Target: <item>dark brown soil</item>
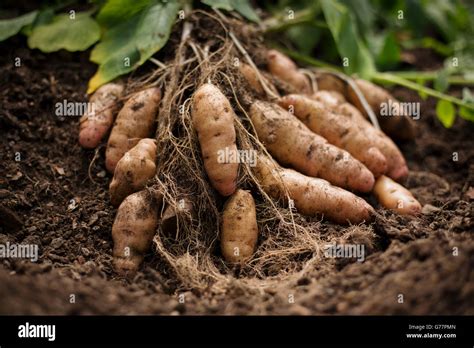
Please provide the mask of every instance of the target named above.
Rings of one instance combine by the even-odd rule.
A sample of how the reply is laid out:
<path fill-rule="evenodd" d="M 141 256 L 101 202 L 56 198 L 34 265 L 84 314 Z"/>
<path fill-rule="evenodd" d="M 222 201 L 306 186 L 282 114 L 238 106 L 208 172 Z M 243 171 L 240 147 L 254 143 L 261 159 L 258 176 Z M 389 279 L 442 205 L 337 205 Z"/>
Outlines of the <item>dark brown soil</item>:
<path fill-rule="evenodd" d="M 423 214 L 417 218 L 404 217 L 379 209 L 380 216 L 374 224 L 373 246 L 365 262 L 333 262 L 330 269 L 315 267 L 295 283 L 274 291 L 238 291 L 217 295 L 196 292 L 176 293 L 174 281 L 156 271 L 161 260 L 150 252 L 142 269 L 133 280 L 127 281 L 115 275 L 111 263 L 112 242 L 110 233 L 115 211 L 110 205 L 107 192 L 110 176 L 104 172 L 103 146 L 90 170 L 92 182 L 87 174 L 95 152 L 82 150 L 77 143 L 78 117 L 57 117 L 54 112 L 56 103 L 64 100 L 84 102 L 87 81 L 96 69 L 88 60 L 87 53 L 77 54 L 62 53 L 46 55 L 36 51 L 30 52 L 22 40 L 12 39 L 0 45 L 0 140 L 1 144 L 0 181 L 0 244 L 13 243 L 39 244 L 41 257 L 35 264 L 27 260 L 9 259 L 0 260 L 0 314 L 474 314 L 474 225 L 472 204 L 474 197 L 474 125 L 458 119 L 452 129 L 445 129 L 436 119 L 434 112 L 435 100 L 422 101 L 422 118 L 417 121 L 419 135 L 414 142 L 400 145 L 412 169 L 407 185 L 424 206 Z M 421 101 L 415 93 L 398 88 L 394 94 L 402 100 Z M 331 223 L 322 223 L 321 234 L 335 228 Z M 14 57 L 21 57 L 21 67 L 14 67 Z M 349 234 L 355 240 L 366 237 Z"/>

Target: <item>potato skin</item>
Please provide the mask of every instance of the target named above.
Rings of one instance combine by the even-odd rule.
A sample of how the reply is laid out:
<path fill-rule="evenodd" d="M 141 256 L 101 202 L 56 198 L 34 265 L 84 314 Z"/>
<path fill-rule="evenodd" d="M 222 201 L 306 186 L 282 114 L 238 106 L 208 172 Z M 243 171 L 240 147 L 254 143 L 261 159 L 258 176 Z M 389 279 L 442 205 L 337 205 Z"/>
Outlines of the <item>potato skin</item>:
<path fill-rule="evenodd" d="M 119 206 L 112 229 L 112 235 L 114 244 L 113 253 L 115 270 L 122 275 L 133 275 L 138 269 L 144 257 L 144 254 L 149 250 L 158 222 L 158 212 L 162 203 L 162 197 L 146 190 L 142 190 L 128 196 Z"/>
<path fill-rule="evenodd" d="M 237 264 L 243 264 L 251 258 L 254 252 L 257 243 L 258 235 L 258 229 L 256 217 L 256 211 L 254 199 L 249 191 L 239 189 L 230 197 L 226 203 L 223 211 L 220 241 L 222 254 L 227 262 Z"/>
<path fill-rule="evenodd" d="M 148 180 L 152 178 L 156 173 L 156 141 L 153 139 L 146 138 L 141 140 L 118 161 L 113 178 L 109 187 L 110 199 L 113 206 L 117 207 L 123 200 L 127 196 L 144 188 Z"/>
<path fill-rule="evenodd" d="M 385 176 L 381 176 L 376 182 L 373 192 L 379 203 L 385 208 L 393 210 L 402 215 L 418 215 L 421 211 L 421 205 L 414 197 L 411 192 L 396 182 Z"/>
<path fill-rule="evenodd" d="M 363 120 L 355 121 L 351 118 L 334 112 L 322 103 L 302 95 L 291 94 L 280 98 L 278 102 L 280 106 L 294 111 L 294 115 L 298 117 L 312 131 L 328 140 L 328 142 L 351 153 L 354 157 L 360 161 L 377 177 L 385 173 L 388 167 L 387 159 L 377 147 L 379 142 L 390 141 L 387 137 Z"/>
<path fill-rule="evenodd" d="M 216 86 L 207 83 L 200 86 L 193 96 L 192 117 L 193 125 L 197 133 L 203 158 L 205 169 L 211 184 L 221 195 L 228 196 L 235 192 L 238 174 L 239 163 L 219 163 L 219 151 L 224 151 L 227 147 L 229 152 L 236 152 L 237 150 L 234 123 L 235 114 L 231 106 L 229 101 Z"/>
<path fill-rule="evenodd" d="M 106 155 L 106 167 L 109 172 L 113 173 L 118 162 L 129 149 L 128 139 L 135 138 L 146 138 L 152 135 L 161 97 L 160 88 L 152 87 L 136 93 L 128 100 L 120 111 L 118 115 L 107 144 Z"/>
<path fill-rule="evenodd" d="M 115 83 L 109 83 L 102 86 L 90 96 L 89 102 L 93 107 L 93 113 L 86 112 L 80 119 L 79 142 L 83 148 L 92 149 L 97 147 L 112 125 L 117 102 L 123 92 L 123 86 Z"/>
<path fill-rule="evenodd" d="M 339 187 L 364 192 L 371 192 L 375 181 L 373 174 L 360 162 L 351 156 L 348 152 L 328 143 L 326 139 L 314 133 L 292 114 L 275 104 L 259 101 L 255 101 L 250 108 L 250 117 L 260 139 L 271 154 L 283 165 L 288 165 L 305 175 L 322 178 Z"/>
<path fill-rule="evenodd" d="M 360 145 L 365 144 L 364 146 L 368 149 L 367 153 L 377 150 L 386 158 L 387 167 L 385 171 L 375 172 L 370 168 L 377 178 L 380 174 L 385 174 L 397 181 L 404 180 L 409 172 L 405 159 L 398 147 L 385 133 L 376 129 L 372 125 L 360 112 L 360 111 L 351 104 L 345 102 L 334 105 L 334 103 L 329 103 L 327 98 L 320 96 L 326 92 L 322 91 L 314 94 L 312 98 L 322 102 L 326 107 L 331 109 L 335 114 L 342 115 L 341 119 L 345 119 L 349 122 L 357 124 L 357 127 L 364 129 L 365 139 L 360 140 Z M 364 150 L 360 148 L 358 151 Z"/>
<path fill-rule="evenodd" d="M 271 74 L 290 85 L 294 88 L 296 92 L 306 94 L 310 94 L 312 90 L 311 85 L 307 77 L 303 73 L 299 71 L 295 63 L 288 57 L 280 52 L 276 50 L 272 49 L 267 52 L 267 67 Z"/>
<path fill-rule="evenodd" d="M 304 215 L 313 216 L 321 214 L 326 218 L 340 224 L 345 224 L 350 223 L 355 224 L 372 220 L 374 212 L 373 208 L 363 199 L 350 192 L 338 187 L 333 186 L 325 180 L 306 176 L 291 169 L 282 168 L 277 165 L 267 156 L 259 155 L 255 172 L 260 184 L 265 192 L 274 199 L 286 200 L 286 192 L 288 192 L 288 196 L 292 199 L 297 210 Z"/>
<path fill-rule="evenodd" d="M 243 63 L 239 63 L 239 71 L 244 79 L 255 93 L 259 95 L 265 95 L 265 91 L 254 69 L 250 65 Z M 270 81 L 260 72 L 261 78 L 265 81 L 266 85 L 270 88 L 270 90 L 276 94 L 278 94 L 276 89 Z"/>

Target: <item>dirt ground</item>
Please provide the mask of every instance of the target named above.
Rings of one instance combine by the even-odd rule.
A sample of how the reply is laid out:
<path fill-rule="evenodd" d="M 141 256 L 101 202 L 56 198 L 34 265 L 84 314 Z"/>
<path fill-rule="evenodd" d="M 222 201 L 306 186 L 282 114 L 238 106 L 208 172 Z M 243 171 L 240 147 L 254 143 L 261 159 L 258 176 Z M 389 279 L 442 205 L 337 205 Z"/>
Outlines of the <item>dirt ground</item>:
<path fill-rule="evenodd" d="M 150 252 L 140 272 L 131 280 L 122 279 L 114 273 L 111 262 L 112 242 L 110 233 L 115 211 L 108 201 L 108 183 L 111 175 L 106 174 L 103 159 L 104 147 L 100 148 L 99 157 L 89 169 L 94 153 L 80 149 L 77 139 L 78 117 L 55 117 L 54 105 L 63 100 L 84 101 L 87 82 L 95 68 L 88 60 L 88 53 L 78 54 L 61 53 L 46 55 L 36 51 L 30 53 L 22 39 L 12 39 L 0 45 L 0 136 L 1 150 L 0 173 L 0 244 L 13 243 L 38 244 L 41 258 L 35 264 L 27 260 L 9 259 L 0 260 L 0 314 L 332 314 L 474 314 L 474 222 L 473 217 L 474 183 L 474 125 L 458 119 L 452 129 L 444 129 L 434 115 L 434 100 L 423 101 L 413 92 L 396 88 L 395 95 L 404 101 L 422 101 L 422 119 L 417 121 L 419 135 L 413 143 L 400 144 L 411 170 L 407 185 L 424 206 L 423 213 L 420 217 L 402 217 L 378 208 L 380 215 L 371 227 L 372 235 L 352 238 L 370 238 L 371 248 L 365 262 L 331 261 L 329 268 L 316 266 L 296 281 L 276 290 L 245 291 L 236 287 L 226 294 L 200 293 L 191 290 L 184 293 L 176 292 L 177 284 L 169 276 L 158 271 L 160 259 Z M 323 222 L 319 224 L 321 234 L 350 229 Z M 14 67 L 14 57 L 21 57 L 21 67 Z M 89 179 L 89 170 L 94 182 Z"/>

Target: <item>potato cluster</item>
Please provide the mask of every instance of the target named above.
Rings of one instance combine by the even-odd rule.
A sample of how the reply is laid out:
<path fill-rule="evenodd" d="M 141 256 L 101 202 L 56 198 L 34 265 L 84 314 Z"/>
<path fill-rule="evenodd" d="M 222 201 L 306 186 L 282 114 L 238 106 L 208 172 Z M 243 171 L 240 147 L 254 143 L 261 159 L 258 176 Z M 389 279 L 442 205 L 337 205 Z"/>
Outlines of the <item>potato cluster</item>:
<path fill-rule="evenodd" d="M 356 224 L 370 221 L 374 215 L 374 208 L 356 193 L 374 194 L 381 206 L 394 210 L 401 214 L 417 214 L 422 208 L 411 193 L 400 184 L 409 175 L 406 161 L 395 143 L 384 132 L 400 138 L 410 138 L 415 133 L 412 124 L 404 117 L 381 118 L 382 131 L 377 129 L 367 120 L 366 110 L 353 89 L 345 82 L 330 74 L 317 74 L 317 91 L 308 77 L 287 57 L 275 50 L 268 50 L 267 55 L 267 75 L 241 62 L 239 69 L 244 81 L 254 94 L 262 97 L 251 102 L 246 115 L 259 140 L 267 150 L 258 153 L 253 173 L 259 185 L 270 198 L 295 208 L 303 215 L 323 217 L 340 224 Z M 166 205 L 163 196 L 146 187 L 156 175 L 157 141 L 153 139 L 161 101 L 161 90 L 157 87 L 145 88 L 128 97 L 114 121 L 114 116 L 124 92 L 123 85 L 110 83 L 98 89 L 89 99 L 95 106 L 95 112 L 85 114 L 80 121 L 79 143 L 86 148 L 96 148 L 110 131 L 105 156 L 106 169 L 114 175 L 110 185 L 110 198 L 112 205 L 118 208 L 112 231 L 114 243 L 114 262 L 117 272 L 128 275 L 137 271 L 159 225 L 173 226 L 173 214 Z M 237 153 L 238 149 L 235 124 L 237 116 L 230 102 L 217 85 L 208 82 L 200 85 L 194 92 L 191 102 L 192 125 L 200 147 L 200 154 L 209 182 L 219 195 L 227 199 L 221 214 L 220 244 L 223 258 L 231 264 L 243 264 L 253 257 L 259 237 L 254 193 L 247 187 L 239 187 L 239 161 L 222 160 L 221 153 Z M 388 101 L 398 103 L 387 91 L 366 81 L 356 80 L 357 85 L 376 115 L 381 104 Z M 269 90 L 278 96 L 277 89 L 271 80 L 287 84 L 294 93 L 269 100 L 263 96 Z M 183 208 L 193 209 L 192 205 L 187 202 Z"/>

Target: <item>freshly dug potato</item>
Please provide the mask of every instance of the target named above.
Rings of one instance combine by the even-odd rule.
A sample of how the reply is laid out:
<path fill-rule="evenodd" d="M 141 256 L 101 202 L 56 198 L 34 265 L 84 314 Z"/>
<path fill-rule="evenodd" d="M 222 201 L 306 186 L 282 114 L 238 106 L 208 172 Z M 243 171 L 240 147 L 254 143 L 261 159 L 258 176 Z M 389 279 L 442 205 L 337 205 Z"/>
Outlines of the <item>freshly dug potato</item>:
<path fill-rule="evenodd" d="M 278 104 L 285 108 L 293 110 L 295 115 L 310 129 L 326 139 L 332 144 L 348 151 L 356 158 L 366 165 L 376 177 L 386 173 L 395 180 L 403 179 L 408 173 L 408 169 L 404 158 L 398 148 L 393 141 L 380 131 L 376 129 L 355 110 L 356 114 L 339 114 L 332 111 L 334 107 L 329 108 L 324 104 L 305 96 L 293 94 L 281 97 Z"/>
<path fill-rule="evenodd" d="M 259 101 L 255 101 L 250 108 L 250 117 L 260 139 L 272 155 L 283 165 L 288 165 L 306 175 L 323 178 L 337 186 L 352 190 L 364 192 L 370 192 L 374 184 L 374 176 L 363 164 L 351 156 L 348 152 L 328 143 L 326 139 L 314 133 L 293 115 L 276 104 Z"/>
<path fill-rule="evenodd" d="M 333 107 L 337 107 L 345 103 L 347 103 L 347 101 L 344 96 L 344 95 L 336 91 L 322 90 L 316 92 L 312 94 L 311 98 L 315 100 L 319 101 L 329 106 Z"/>
<path fill-rule="evenodd" d="M 114 245 L 113 252 L 115 269 L 119 274 L 126 275 L 133 275 L 138 269 L 144 257 L 145 253 L 149 250 L 158 222 L 158 212 L 162 203 L 162 199 L 161 195 L 152 193 L 147 190 L 143 190 L 127 196 L 119 207 L 115 219 L 112 229 L 112 234 Z"/>
<path fill-rule="evenodd" d="M 269 71 L 273 75 L 292 86 L 298 93 L 310 94 L 312 90 L 310 82 L 304 74 L 298 70 L 298 68 L 294 62 L 288 57 L 280 52 L 276 50 L 269 50 L 267 53 L 267 66 Z"/>
<path fill-rule="evenodd" d="M 332 91 L 337 92 L 345 97 L 347 96 L 347 86 L 345 82 L 339 78 L 331 74 L 325 73 L 318 73 L 316 77 L 317 84 L 319 90 Z"/>
<path fill-rule="evenodd" d="M 152 135 L 155 122 L 161 97 L 161 93 L 159 89 L 154 87 L 136 93 L 128 100 L 120 111 L 118 115 L 107 144 L 106 155 L 106 167 L 109 172 L 113 173 L 118 162 L 129 149 L 128 139 L 135 138 L 146 138 Z"/>
<path fill-rule="evenodd" d="M 392 138 L 403 140 L 409 140 L 414 138 L 416 134 L 416 129 L 414 123 L 409 117 L 403 116 L 384 116 L 380 115 L 381 104 L 387 102 L 391 99 L 394 104 L 399 102 L 388 92 L 382 88 L 368 81 L 356 78 L 355 82 L 366 99 L 369 105 L 377 116 L 381 129 Z M 356 106 L 359 111 L 366 117 L 368 117 L 362 104 L 353 89 L 344 81 L 331 74 L 321 73 L 316 76 L 319 90 L 335 91 L 341 94 L 351 103 Z"/>
<path fill-rule="evenodd" d="M 156 173 L 156 141 L 152 139 L 147 138 L 141 140 L 118 161 L 109 189 L 110 197 L 112 205 L 116 207 L 122 202 L 125 197 L 144 188 L 148 180 L 152 178 Z"/>
<path fill-rule="evenodd" d="M 243 264 L 251 258 L 254 252 L 257 243 L 258 235 L 258 230 L 256 216 L 256 210 L 254 200 L 250 192 L 239 189 L 227 201 L 223 210 L 220 242 L 222 254 L 227 262 L 232 263 Z"/>
<path fill-rule="evenodd" d="M 413 120 L 409 117 L 402 115 L 384 116 L 380 115 L 380 110 L 383 103 L 388 103 L 390 100 L 397 105 L 400 103 L 386 90 L 370 82 L 358 78 L 355 82 L 366 99 L 368 103 L 377 116 L 382 130 L 394 138 L 402 140 L 409 140 L 414 138 L 416 134 L 416 129 Z M 347 99 L 353 104 L 365 115 L 365 110 L 356 94 L 352 88 L 348 88 Z"/>
<path fill-rule="evenodd" d="M 382 176 L 377 179 L 373 192 L 379 203 L 384 207 L 395 211 L 403 215 L 415 215 L 421 212 L 421 204 L 417 201 L 409 190 L 385 176 Z"/>
<path fill-rule="evenodd" d="M 254 69 L 250 65 L 243 63 L 239 63 L 239 71 L 252 90 L 259 95 L 264 95 L 265 93 L 264 89 Z M 273 85 L 262 73 L 260 73 L 261 77 L 265 82 L 268 87 L 277 95 L 278 95 L 276 88 Z"/>
<path fill-rule="evenodd" d="M 102 86 L 90 97 L 89 102 L 92 106 L 91 112 L 88 111 L 80 118 L 79 142 L 82 147 L 89 149 L 96 148 L 109 130 L 113 122 L 117 102 L 123 91 L 123 86 L 115 83 L 109 83 Z"/>
<path fill-rule="evenodd" d="M 204 166 L 212 186 L 223 196 L 228 196 L 235 192 L 239 165 L 238 163 L 227 163 L 219 160 L 220 154 L 225 151 L 232 153 L 237 153 L 236 136 L 234 125 L 234 119 L 235 115 L 229 101 L 221 91 L 215 85 L 207 83 L 198 88 L 193 97 L 192 118 L 194 127 L 197 133 L 204 162 Z"/>
<path fill-rule="evenodd" d="M 294 206 L 300 213 L 310 216 L 321 214 L 326 218 L 337 223 L 343 224 L 350 223 L 355 224 L 371 220 L 373 216 L 373 209 L 366 201 L 350 192 L 338 187 L 333 186 L 325 180 L 306 176 L 291 169 L 285 169 L 278 166 L 267 156 L 260 155 L 258 158 L 255 174 L 264 191 L 270 196 L 275 199 L 286 200 L 286 191 L 288 194 L 289 198 L 293 200 Z"/>

